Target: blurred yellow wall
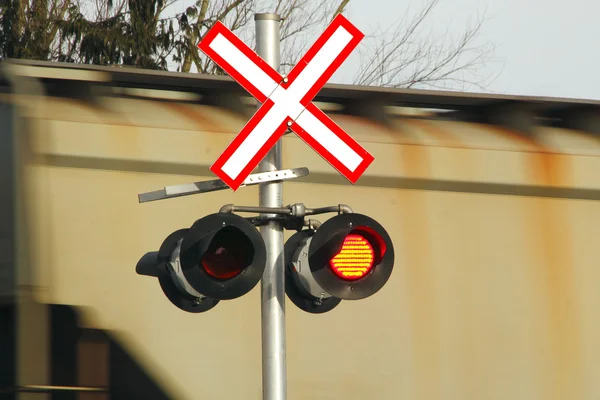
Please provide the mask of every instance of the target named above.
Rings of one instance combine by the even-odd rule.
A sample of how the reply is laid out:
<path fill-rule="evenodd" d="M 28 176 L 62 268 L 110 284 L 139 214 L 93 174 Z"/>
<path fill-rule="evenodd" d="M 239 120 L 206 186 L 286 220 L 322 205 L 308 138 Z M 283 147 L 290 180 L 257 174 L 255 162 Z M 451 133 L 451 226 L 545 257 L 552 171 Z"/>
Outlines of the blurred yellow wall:
<path fill-rule="evenodd" d="M 376 160 L 355 187 L 345 182 L 320 157 L 292 134 L 284 139 L 284 168 L 307 166 L 312 172 L 307 178 L 284 184 L 284 203 L 303 202 L 310 207 L 345 204 L 382 222 L 396 244 L 396 265 L 390 281 L 377 295 L 361 301 L 347 301 L 325 315 L 307 315 L 287 301 L 288 399 L 389 399 L 508 400 L 600 399 L 600 290 L 600 245 L 600 201 L 575 198 L 600 190 L 600 140 L 575 132 L 539 127 L 540 144 L 510 132 L 475 124 L 399 118 L 388 128 L 352 116 L 334 115 L 335 120 L 374 154 Z M 225 204 L 254 205 L 259 201 L 256 186 L 144 204 L 137 203 L 137 194 L 174 184 L 214 178 L 207 169 L 246 121 L 222 109 L 171 102 L 102 97 L 96 106 L 63 99 L 15 97 L 27 126 L 22 132 L 31 152 L 24 160 L 26 248 L 30 255 L 30 281 L 40 302 L 80 306 L 89 326 L 114 331 L 121 342 L 176 399 L 261 399 L 260 288 L 240 299 L 222 302 L 208 314 L 187 314 L 170 305 L 155 279 L 135 274 L 135 264 L 146 251 L 156 250 L 166 236 Z M 565 198 L 535 197 L 531 193 L 563 187 Z"/>

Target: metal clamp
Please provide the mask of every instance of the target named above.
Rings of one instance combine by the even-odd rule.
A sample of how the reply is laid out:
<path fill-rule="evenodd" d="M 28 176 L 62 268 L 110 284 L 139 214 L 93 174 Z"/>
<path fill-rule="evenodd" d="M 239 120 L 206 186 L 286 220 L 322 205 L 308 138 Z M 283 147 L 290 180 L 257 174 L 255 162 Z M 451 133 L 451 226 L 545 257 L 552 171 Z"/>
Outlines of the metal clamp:
<path fill-rule="evenodd" d="M 337 206 L 333 206 L 317 208 L 307 208 L 301 202 L 284 207 L 238 206 L 231 204 L 223 205 L 218 212 L 223 213 L 245 212 L 248 213 L 256 213 L 262 215 L 245 218 L 255 226 L 260 226 L 270 221 L 280 221 L 286 230 L 294 230 L 299 231 L 306 227 L 313 230 L 317 230 L 321 225 L 319 221 L 312 219 L 305 220 L 305 216 L 335 212 L 339 214 L 354 213 L 349 206 L 341 204 Z"/>
<path fill-rule="evenodd" d="M 344 214 L 353 213 L 353 210 L 349 206 L 342 204 L 335 206 L 331 206 L 316 208 L 307 208 L 301 203 L 297 203 L 283 207 L 273 207 L 251 206 L 236 206 L 232 204 L 228 204 L 221 207 L 219 211 L 221 213 L 226 213 L 243 212 L 248 213 L 271 214 L 286 216 L 303 217 L 309 215 L 315 215 L 335 212 L 339 214 Z"/>

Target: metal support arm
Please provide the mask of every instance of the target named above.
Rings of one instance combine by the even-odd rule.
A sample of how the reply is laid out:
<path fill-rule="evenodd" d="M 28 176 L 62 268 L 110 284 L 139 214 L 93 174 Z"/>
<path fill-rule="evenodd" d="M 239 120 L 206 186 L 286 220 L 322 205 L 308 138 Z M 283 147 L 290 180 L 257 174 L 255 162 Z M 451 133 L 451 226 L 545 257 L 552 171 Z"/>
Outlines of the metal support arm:
<path fill-rule="evenodd" d="M 219 179 L 185 184 L 167 186 L 160 190 L 139 194 L 138 199 L 140 203 L 144 203 L 154 201 L 191 195 L 229 189 L 229 186 Z M 270 171 L 252 174 L 248 177 L 240 187 L 257 185 L 272 182 L 279 182 L 309 175 L 309 170 L 305 167 L 291 169 Z"/>
<path fill-rule="evenodd" d="M 265 214 L 274 214 L 282 216 L 286 216 L 303 217 L 309 215 L 314 215 L 330 213 L 335 213 L 342 214 L 353 213 L 353 210 L 349 206 L 342 204 L 335 206 L 331 206 L 315 208 L 307 208 L 301 203 L 297 203 L 284 207 L 247 206 L 238 206 L 231 204 L 223 205 L 219 211 L 221 213 L 233 213 L 237 212 Z"/>

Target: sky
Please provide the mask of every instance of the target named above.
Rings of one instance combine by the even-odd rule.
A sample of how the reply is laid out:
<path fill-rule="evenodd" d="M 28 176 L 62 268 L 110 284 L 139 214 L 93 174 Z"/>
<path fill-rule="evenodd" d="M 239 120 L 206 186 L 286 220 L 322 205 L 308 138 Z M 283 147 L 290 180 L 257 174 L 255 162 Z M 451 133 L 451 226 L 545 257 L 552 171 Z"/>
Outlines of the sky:
<path fill-rule="evenodd" d="M 485 66 L 482 72 L 496 78 L 486 88 L 488 92 L 524 95 L 600 99 L 600 76 L 598 72 L 600 64 L 600 25 L 598 21 L 599 3 L 594 0 L 442 0 L 427 23 L 445 29 L 450 26 L 450 32 L 460 33 L 466 21 L 477 17 L 478 13 L 486 15 L 479 39 L 483 42 L 492 42 L 496 47 L 493 62 Z M 386 27 L 394 24 L 398 15 L 403 13 L 409 3 L 402 0 L 351 0 L 347 15 L 351 21 L 366 33 L 378 25 Z M 426 0 L 412 0 L 411 5 L 416 8 Z"/>
<path fill-rule="evenodd" d="M 476 39 L 475 45 L 494 45 L 495 49 L 490 60 L 476 71 L 478 75 L 488 77 L 483 88 L 471 86 L 467 87 L 455 85 L 450 89 L 469 91 L 521 95 L 592 99 L 600 100 L 600 77 L 597 72 L 600 61 L 600 46 L 595 44 L 600 36 L 600 25 L 598 21 L 599 3 L 594 0 L 441 0 L 425 21 L 417 38 L 424 38 L 430 34 L 434 37 L 448 38 L 457 37 L 465 31 L 465 27 L 483 17 L 485 21 Z M 397 27 L 404 15 L 412 16 L 423 8 L 428 0 L 351 0 L 344 15 L 369 38 L 380 31 Z M 351 83 L 360 65 L 359 51 L 355 51 L 332 78 L 330 83 Z M 365 51 L 376 42 L 364 39 L 358 50 Z M 183 11 L 189 0 L 182 0 L 173 6 L 176 11 Z M 267 0 L 258 12 L 273 11 Z"/>

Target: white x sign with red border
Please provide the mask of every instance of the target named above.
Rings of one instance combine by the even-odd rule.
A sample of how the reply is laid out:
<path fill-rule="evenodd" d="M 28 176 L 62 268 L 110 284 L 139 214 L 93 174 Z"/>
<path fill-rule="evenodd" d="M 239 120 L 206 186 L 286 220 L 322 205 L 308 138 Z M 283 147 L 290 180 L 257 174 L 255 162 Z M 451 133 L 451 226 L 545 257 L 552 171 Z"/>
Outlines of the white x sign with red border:
<path fill-rule="evenodd" d="M 285 79 L 242 41 L 221 22 L 217 22 L 197 46 L 201 50 L 259 101 L 262 105 L 210 169 L 232 189 L 236 191 L 289 127 L 351 182 L 355 183 L 375 158 L 353 139 L 311 101 L 363 38 L 363 34 L 339 13 L 320 37 Z"/>

